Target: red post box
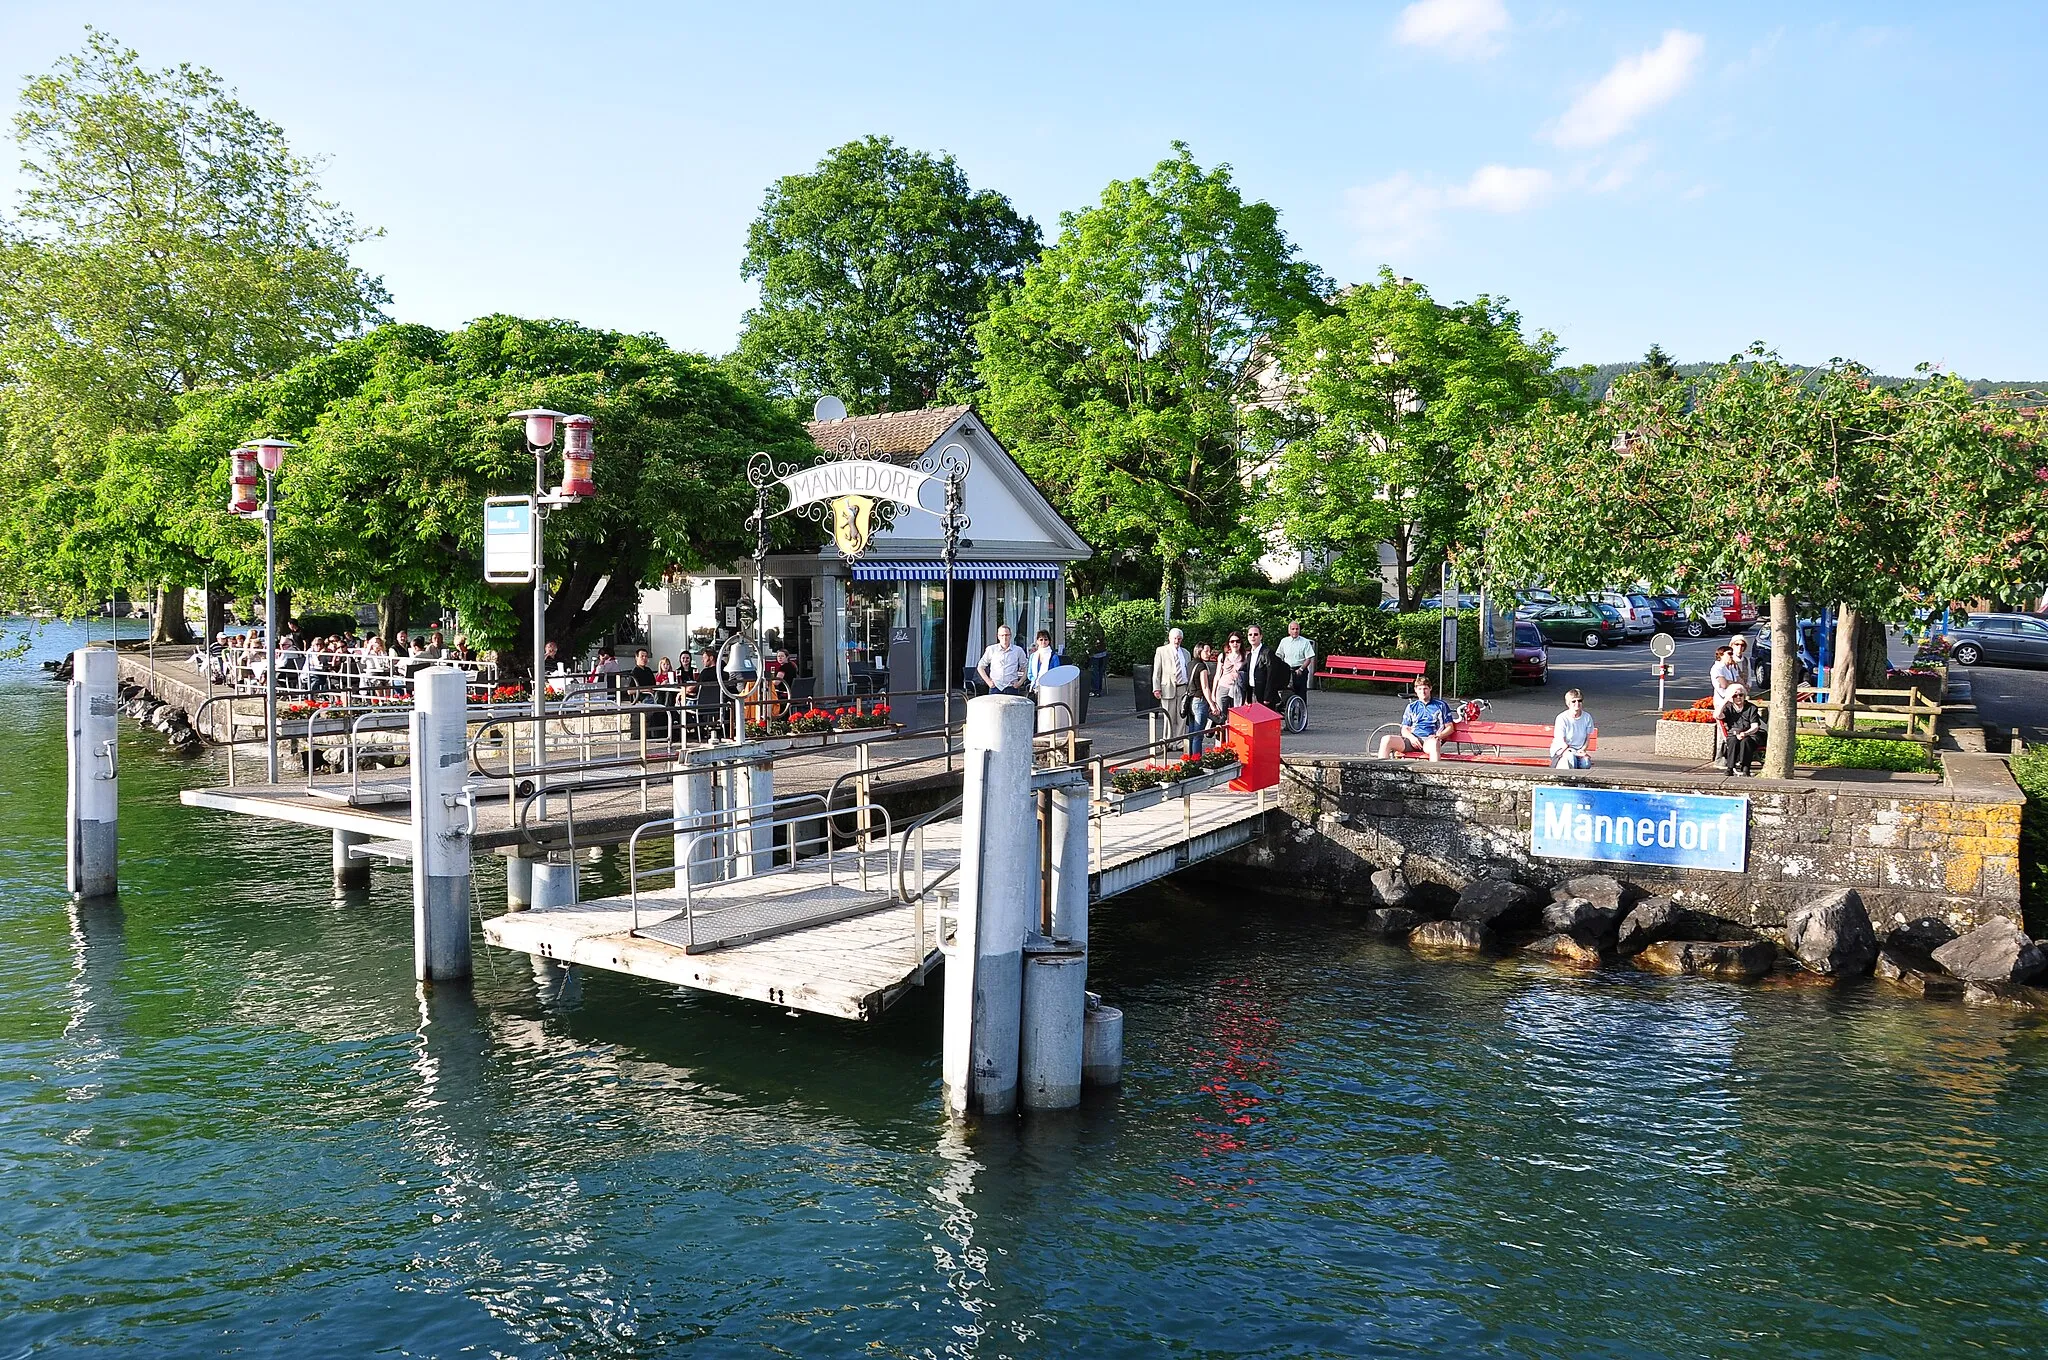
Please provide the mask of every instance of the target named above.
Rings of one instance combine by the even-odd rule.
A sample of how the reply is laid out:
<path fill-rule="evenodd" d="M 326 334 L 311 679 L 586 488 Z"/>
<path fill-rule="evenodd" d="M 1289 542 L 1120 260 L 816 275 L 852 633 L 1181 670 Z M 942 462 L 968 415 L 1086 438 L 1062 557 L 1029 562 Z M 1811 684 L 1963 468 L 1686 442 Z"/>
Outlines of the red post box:
<path fill-rule="evenodd" d="M 1282 725 L 1282 715 L 1261 704 L 1249 703 L 1230 708 L 1228 715 L 1228 745 L 1238 755 L 1242 772 L 1226 786 L 1233 791 L 1255 791 L 1277 786 L 1279 779 Z"/>

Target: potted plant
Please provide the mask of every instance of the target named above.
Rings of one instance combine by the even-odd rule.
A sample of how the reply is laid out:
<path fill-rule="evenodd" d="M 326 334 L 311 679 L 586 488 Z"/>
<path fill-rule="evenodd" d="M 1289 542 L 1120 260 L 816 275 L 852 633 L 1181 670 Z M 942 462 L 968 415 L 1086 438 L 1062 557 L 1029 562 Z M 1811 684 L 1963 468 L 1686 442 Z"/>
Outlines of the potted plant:
<path fill-rule="evenodd" d="M 1115 813 L 1133 812 L 1160 802 L 1168 795 L 1165 785 L 1166 771 L 1154 765 L 1134 765 L 1112 771 L 1107 799 Z"/>
<path fill-rule="evenodd" d="M 1660 715 L 1655 728 L 1655 751 L 1657 755 L 1704 761 L 1709 761 L 1714 757 L 1717 732 L 1712 696 L 1705 696 L 1688 707 L 1669 710 Z"/>
<path fill-rule="evenodd" d="M 865 731 L 883 729 L 891 726 L 890 716 L 891 710 L 888 704 L 880 703 L 864 708 L 857 702 L 852 708 L 835 710 L 835 730 L 841 732 Z"/>

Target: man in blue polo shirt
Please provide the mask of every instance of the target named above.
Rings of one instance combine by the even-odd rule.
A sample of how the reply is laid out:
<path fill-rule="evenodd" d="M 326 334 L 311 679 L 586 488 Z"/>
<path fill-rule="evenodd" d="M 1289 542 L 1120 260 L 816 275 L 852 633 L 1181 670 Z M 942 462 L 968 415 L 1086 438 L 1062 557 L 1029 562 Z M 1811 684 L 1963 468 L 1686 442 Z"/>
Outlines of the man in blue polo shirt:
<path fill-rule="evenodd" d="M 1420 751 L 1428 761 L 1440 762 L 1440 744 L 1455 722 L 1449 705 L 1433 696 L 1432 683 L 1425 677 L 1415 681 L 1416 698 L 1408 703 L 1404 709 L 1399 733 L 1382 737 L 1378 754 L 1382 758 L 1391 758 L 1397 753 Z"/>

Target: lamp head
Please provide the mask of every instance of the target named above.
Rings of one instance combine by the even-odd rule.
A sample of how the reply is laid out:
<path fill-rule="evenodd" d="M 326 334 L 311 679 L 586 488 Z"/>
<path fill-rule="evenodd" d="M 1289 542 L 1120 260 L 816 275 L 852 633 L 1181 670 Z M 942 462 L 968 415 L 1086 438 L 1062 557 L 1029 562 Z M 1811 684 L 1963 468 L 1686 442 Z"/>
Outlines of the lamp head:
<path fill-rule="evenodd" d="M 513 418 L 525 420 L 525 436 L 528 443 L 536 448 L 547 448 L 554 443 L 557 422 L 563 419 L 563 413 L 544 408 L 535 408 L 511 413 Z"/>
<path fill-rule="evenodd" d="M 285 451 L 297 446 L 291 442 L 272 438 L 265 438 L 249 442 L 248 447 L 254 450 L 259 464 L 265 472 L 274 474 L 281 469 Z"/>

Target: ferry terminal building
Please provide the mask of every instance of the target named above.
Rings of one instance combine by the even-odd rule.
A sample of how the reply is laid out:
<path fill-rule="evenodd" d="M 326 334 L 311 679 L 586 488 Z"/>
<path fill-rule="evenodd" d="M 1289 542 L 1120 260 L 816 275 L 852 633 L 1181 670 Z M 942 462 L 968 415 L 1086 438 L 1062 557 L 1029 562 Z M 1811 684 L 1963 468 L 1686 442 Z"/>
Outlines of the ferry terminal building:
<path fill-rule="evenodd" d="M 947 599 L 939 518 L 943 492 L 937 480 L 925 485 L 921 510 L 898 506 L 891 524 L 877 528 L 858 557 L 845 557 L 821 527 L 816 548 L 771 554 L 764 563 L 761 630 L 767 648 L 786 650 L 799 667 L 798 698 L 942 688 L 949 674 L 956 686 L 1005 622 L 1021 647 L 1046 628 L 1064 651 L 1067 566 L 1092 554 L 967 404 L 908 412 L 807 422 L 805 430 L 825 458 L 858 446 L 860 457 L 906 465 L 955 443 L 972 456 L 961 505 L 968 522 L 956 554 L 952 597 Z M 741 601 L 752 597 L 752 562 L 717 573 L 679 577 L 643 593 L 640 619 L 653 654 L 678 660 L 712 648 L 741 626 Z M 955 615 L 952 658 L 944 658 L 947 611 Z"/>

